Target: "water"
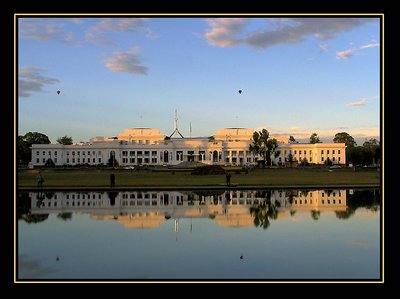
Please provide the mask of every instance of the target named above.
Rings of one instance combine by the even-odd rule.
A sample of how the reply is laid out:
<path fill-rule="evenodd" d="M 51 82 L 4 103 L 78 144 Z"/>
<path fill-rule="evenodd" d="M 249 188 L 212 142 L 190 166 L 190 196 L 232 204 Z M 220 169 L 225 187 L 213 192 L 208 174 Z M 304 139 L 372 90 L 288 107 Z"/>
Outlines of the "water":
<path fill-rule="evenodd" d="M 213 191 L 111 192 L 74 192 L 30 193 L 18 194 L 18 260 L 17 279 L 129 279 L 136 280 L 169 279 L 178 280 L 195 279 L 217 280 L 246 279 L 278 280 L 293 279 L 341 279 L 380 279 L 380 211 L 381 195 L 379 190 L 280 190 L 266 191 L 247 190 L 243 191 Z"/>

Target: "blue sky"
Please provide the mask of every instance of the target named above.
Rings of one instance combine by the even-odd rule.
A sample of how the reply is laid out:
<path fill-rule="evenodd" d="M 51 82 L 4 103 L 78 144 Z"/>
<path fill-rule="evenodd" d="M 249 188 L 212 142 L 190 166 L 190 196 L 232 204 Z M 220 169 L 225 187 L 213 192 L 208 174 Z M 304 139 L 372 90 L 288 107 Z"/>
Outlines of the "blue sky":
<path fill-rule="evenodd" d="M 18 21 L 18 134 L 22 135 L 30 131 L 45 133 L 54 144 L 57 138 L 66 135 L 72 136 L 74 142 L 86 141 L 95 136 L 115 136 L 126 128 L 141 127 L 155 127 L 168 136 L 174 130 L 174 112 L 178 109 L 179 129 L 183 135 L 188 136 L 190 122 L 192 127 L 192 136 L 210 136 L 219 129 L 229 127 L 265 128 L 273 135 L 293 135 L 297 140 L 307 139 L 314 131 L 325 141 L 331 141 L 336 132 L 348 132 L 361 145 L 365 138 L 379 138 L 380 118 L 380 22 L 378 18 L 218 18 L 142 18 L 138 17 L 112 18 L 34 18 L 20 17 Z"/>

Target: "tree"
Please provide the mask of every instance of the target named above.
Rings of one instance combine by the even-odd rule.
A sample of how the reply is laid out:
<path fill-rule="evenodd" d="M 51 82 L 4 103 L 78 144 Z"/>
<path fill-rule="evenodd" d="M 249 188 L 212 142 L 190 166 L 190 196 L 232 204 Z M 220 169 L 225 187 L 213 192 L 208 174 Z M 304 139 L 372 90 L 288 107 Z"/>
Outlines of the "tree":
<path fill-rule="evenodd" d="M 72 137 L 66 135 L 62 137 L 61 137 L 58 138 L 57 141 L 59 144 L 67 145 L 71 145 L 73 144 L 73 140 Z"/>
<path fill-rule="evenodd" d="M 369 141 L 365 141 L 363 144 L 363 147 L 365 151 L 366 161 L 363 161 L 364 164 L 375 164 L 380 157 L 380 145 L 378 140 L 376 139 L 372 139 L 372 137 Z"/>
<path fill-rule="evenodd" d="M 257 132 L 256 130 L 253 134 L 253 143 L 249 145 L 249 151 L 255 154 L 255 155 L 259 155 L 263 157 L 264 162 L 264 166 L 266 161 L 266 165 L 271 165 L 271 156 L 274 152 L 275 157 L 277 157 L 278 156 L 280 152 L 276 150 L 278 146 L 277 140 L 274 138 L 269 138 L 269 133 L 266 129 L 262 129 L 262 131 Z"/>
<path fill-rule="evenodd" d="M 324 165 L 328 166 L 332 166 L 333 164 L 333 163 L 330 159 L 329 157 L 325 160 Z"/>
<path fill-rule="evenodd" d="M 300 161 L 300 165 L 303 166 L 309 166 L 309 163 L 306 157 L 305 157 Z"/>
<path fill-rule="evenodd" d="M 310 143 L 312 144 L 321 143 L 321 142 L 317 134 L 318 133 L 312 133 L 312 135 L 310 137 Z"/>
<path fill-rule="evenodd" d="M 353 137 L 347 133 L 345 132 L 341 132 L 336 134 L 333 140 L 334 143 L 345 143 L 348 148 L 352 148 L 352 147 L 356 146 L 356 143 Z"/>
<path fill-rule="evenodd" d="M 17 143 L 17 160 L 18 164 L 28 164 L 31 160 L 31 151 L 30 147 L 34 144 L 50 144 L 50 141 L 48 137 L 44 134 L 36 132 L 29 132 L 22 136 L 23 135 L 18 136 Z"/>

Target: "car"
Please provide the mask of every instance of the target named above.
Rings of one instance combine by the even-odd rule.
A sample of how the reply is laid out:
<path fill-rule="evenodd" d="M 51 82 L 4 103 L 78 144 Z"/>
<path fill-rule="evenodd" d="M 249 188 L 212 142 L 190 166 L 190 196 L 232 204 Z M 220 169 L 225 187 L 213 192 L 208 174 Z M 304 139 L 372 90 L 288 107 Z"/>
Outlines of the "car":
<path fill-rule="evenodd" d="M 134 166 L 124 166 L 124 168 L 122 169 L 133 170 L 136 168 Z"/>
<path fill-rule="evenodd" d="M 333 165 L 329 168 L 332 169 L 337 169 L 342 167 L 339 165 Z"/>

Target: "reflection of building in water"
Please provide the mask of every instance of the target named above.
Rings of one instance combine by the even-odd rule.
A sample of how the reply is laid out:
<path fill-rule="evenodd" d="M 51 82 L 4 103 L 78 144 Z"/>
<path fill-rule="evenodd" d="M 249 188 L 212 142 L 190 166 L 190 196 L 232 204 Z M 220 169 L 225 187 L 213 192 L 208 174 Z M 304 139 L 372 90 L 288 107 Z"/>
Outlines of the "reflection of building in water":
<path fill-rule="evenodd" d="M 65 213 L 79 212 L 91 214 L 91 218 L 99 220 L 114 219 L 128 228 L 152 228 L 159 227 L 166 219 L 195 218 L 213 218 L 218 225 L 226 227 L 235 227 L 252 226 L 254 219 L 250 212 L 250 207 L 255 206 L 269 200 L 276 209 L 278 218 L 287 217 L 292 210 L 342 211 L 346 209 L 346 190 L 289 191 L 285 190 L 270 191 L 242 190 L 222 191 L 209 192 L 205 193 L 201 191 L 175 191 L 147 192 L 143 191 L 111 192 L 60 192 L 40 194 L 34 192 L 30 193 L 31 201 L 31 214 Z"/>

